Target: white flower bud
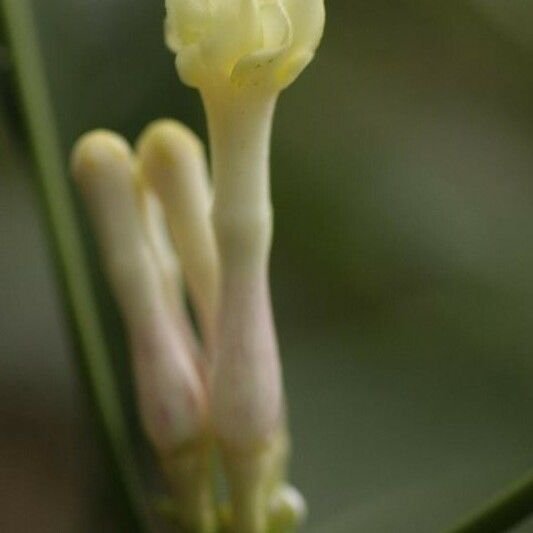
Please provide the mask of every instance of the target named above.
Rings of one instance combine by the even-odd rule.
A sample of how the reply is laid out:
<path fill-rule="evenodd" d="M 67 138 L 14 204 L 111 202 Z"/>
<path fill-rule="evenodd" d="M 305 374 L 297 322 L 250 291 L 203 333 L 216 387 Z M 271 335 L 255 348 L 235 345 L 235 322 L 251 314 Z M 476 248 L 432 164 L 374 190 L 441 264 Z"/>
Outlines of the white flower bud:
<path fill-rule="evenodd" d="M 142 135 L 138 143 L 138 152 L 142 175 L 152 187 L 164 208 L 166 216 L 202 330 L 206 351 L 210 355 L 213 350 L 218 296 L 218 262 L 214 235 L 210 218 L 212 195 L 209 186 L 207 164 L 202 143 L 194 133 L 177 121 L 159 120 L 150 125 Z"/>
<path fill-rule="evenodd" d="M 270 514 L 270 526 L 271 530 L 280 532 L 291 531 L 300 526 L 305 522 L 308 513 L 306 501 L 298 490 L 294 487 L 290 485 L 282 485 L 275 494 L 271 501 Z"/>
<path fill-rule="evenodd" d="M 73 171 L 81 190 L 94 226 L 109 280 L 125 320 L 130 341 L 140 414 L 147 434 L 161 458 L 176 498 L 182 523 L 199 531 L 212 532 L 213 512 L 210 498 L 209 461 L 207 446 L 209 435 L 207 395 L 188 346 L 176 324 L 175 308 L 169 302 L 167 269 L 173 270 L 175 264 L 164 241 L 148 238 L 159 230 L 153 221 L 147 226 L 142 214 L 142 198 L 138 181 L 136 162 L 126 141 L 111 132 L 98 131 L 85 135 L 75 147 L 72 160 Z"/>

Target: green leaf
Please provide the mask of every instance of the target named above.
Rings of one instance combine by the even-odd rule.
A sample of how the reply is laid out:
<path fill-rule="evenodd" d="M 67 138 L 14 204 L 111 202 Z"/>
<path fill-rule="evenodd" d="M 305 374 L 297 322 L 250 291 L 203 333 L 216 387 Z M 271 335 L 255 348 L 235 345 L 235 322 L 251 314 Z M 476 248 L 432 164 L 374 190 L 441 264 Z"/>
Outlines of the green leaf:
<path fill-rule="evenodd" d="M 124 530 L 131 532 L 145 531 L 145 521 L 140 500 L 140 482 L 125 419 L 95 298 L 85 249 L 65 166 L 65 157 L 61 149 L 44 67 L 31 4 L 28 0 L 1 0 L 0 5 L 9 47 L 17 78 L 20 101 L 24 112 L 28 137 L 34 158 L 41 202 L 46 216 L 49 237 L 76 346 L 74 353 L 84 382 L 87 387 L 113 477 L 116 481 L 116 492 L 123 508 Z"/>

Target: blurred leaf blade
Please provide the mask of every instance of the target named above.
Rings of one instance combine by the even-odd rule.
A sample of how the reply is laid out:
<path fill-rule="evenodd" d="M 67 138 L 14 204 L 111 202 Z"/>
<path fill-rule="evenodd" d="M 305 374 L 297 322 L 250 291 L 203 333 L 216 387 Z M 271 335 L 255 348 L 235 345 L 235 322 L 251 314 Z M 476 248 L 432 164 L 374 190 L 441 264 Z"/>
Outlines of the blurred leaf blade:
<path fill-rule="evenodd" d="M 123 512 L 125 530 L 134 532 L 146 530 L 143 510 L 141 505 L 139 477 L 135 467 L 134 455 L 125 420 L 95 299 L 85 250 L 65 167 L 50 97 L 31 5 L 28 0 L 0 0 L 0 8 L 18 85 L 20 103 L 24 113 L 27 133 L 35 164 L 40 200 L 45 214 L 49 239 L 67 313 L 76 347 L 74 353 L 84 384 L 89 392 L 91 403 L 113 478 L 116 482 L 116 490 Z"/>
<path fill-rule="evenodd" d="M 449 531 L 449 533 L 498 533 L 509 530 L 525 521 L 533 513 L 533 475 L 530 473 L 522 479 L 516 482 L 508 491 L 497 496 L 486 504 L 486 506 L 465 519 L 464 522 Z"/>

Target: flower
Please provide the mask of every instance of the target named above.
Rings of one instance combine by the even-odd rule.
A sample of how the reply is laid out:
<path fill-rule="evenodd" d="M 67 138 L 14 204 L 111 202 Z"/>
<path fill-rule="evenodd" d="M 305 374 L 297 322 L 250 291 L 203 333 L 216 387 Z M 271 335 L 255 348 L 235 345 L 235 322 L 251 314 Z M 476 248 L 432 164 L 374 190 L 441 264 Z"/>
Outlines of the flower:
<path fill-rule="evenodd" d="M 231 530 L 235 533 L 264 533 L 279 524 L 280 530 L 293 530 L 305 516 L 305 506 L 298 492 L 286 484 L 289 439 L 286 421 L 283 376 L 271 303 L 268 270 L 273 228 L 269 160 L 272 124 L 278 93 L 293 82 L 313 58 L 322 36 L 325 22 L 324 0 L 167 0 L 166 38 L 168 47 L 176 53 L 176 65 L 183 82 L 199 90 L 206 110 L 210 143 L 211 167 L 214 190 L 211 218 L 219 261 L 219 281 L 216 344 L 210 368 L 209 385 L 213 431 L 219 447 L 230 492 Z"/>
<path fill-rule="evenodd" d="M 176 64 L 182 80 L 190 86 L 201 88 L 226 80 L 237 86 L 257 86 L 279 91 L 291 84 L 311 61 L 322 37 L 325 19 L 324 0 L 166 0 L 167 13 L 166 28 L 167 46 L 177 54 Z"/>

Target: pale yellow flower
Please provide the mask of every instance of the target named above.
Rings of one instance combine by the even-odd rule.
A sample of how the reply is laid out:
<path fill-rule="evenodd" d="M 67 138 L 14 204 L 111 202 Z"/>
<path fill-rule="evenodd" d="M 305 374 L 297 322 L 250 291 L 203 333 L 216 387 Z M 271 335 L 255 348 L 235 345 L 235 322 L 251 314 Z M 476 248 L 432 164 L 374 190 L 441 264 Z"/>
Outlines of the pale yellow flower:
<path fill-rule="evenodd" d="M 184 82 L 197 88 L 227 80 L 236 85 L 258 86 L 281 89 L 292 83 L 312 59 L 322 37 L 325 19 L 324 0 L 166 0 L 167 11 L 166 32 L 167 46 L 176 53 L 178 70 Z"/>

